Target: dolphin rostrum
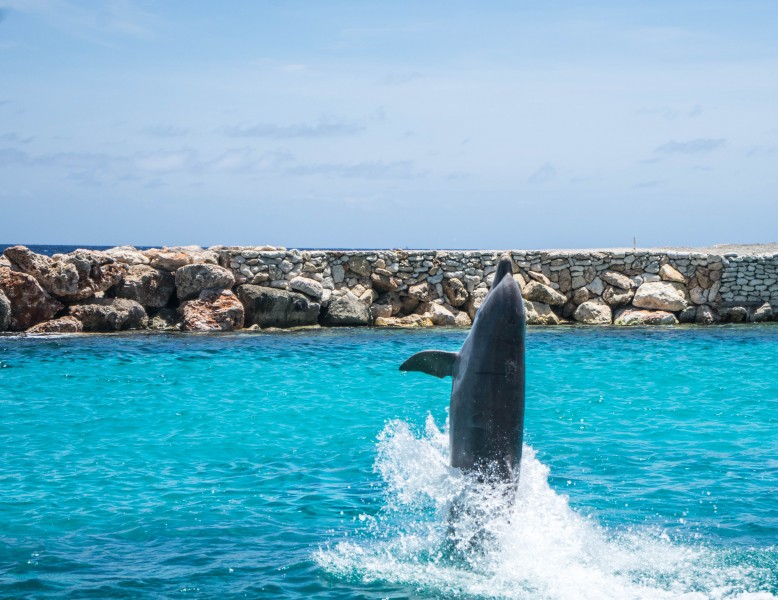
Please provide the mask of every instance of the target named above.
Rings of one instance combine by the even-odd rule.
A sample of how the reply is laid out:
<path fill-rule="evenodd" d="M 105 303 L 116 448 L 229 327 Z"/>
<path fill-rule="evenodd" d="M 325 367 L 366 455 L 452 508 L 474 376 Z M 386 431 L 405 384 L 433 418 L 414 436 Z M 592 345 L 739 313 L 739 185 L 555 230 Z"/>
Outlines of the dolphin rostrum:
<path fill-rule="evenodd" d="M 479 479 L 517 483 L 522 449 L 525 394 L 525 311 L 519 287 L 512 275 L 512 263 L 510 257 L 503 257 L 499 262 L 491 288 L 477 312 L 470 332 L 459 353 L 432 350 L 416 353 L 399 367 L 404 371 L 420 371 L 442 378 L 448 376 L 453 378 L 449 418 L 451 466 L 478 474 Z"/>

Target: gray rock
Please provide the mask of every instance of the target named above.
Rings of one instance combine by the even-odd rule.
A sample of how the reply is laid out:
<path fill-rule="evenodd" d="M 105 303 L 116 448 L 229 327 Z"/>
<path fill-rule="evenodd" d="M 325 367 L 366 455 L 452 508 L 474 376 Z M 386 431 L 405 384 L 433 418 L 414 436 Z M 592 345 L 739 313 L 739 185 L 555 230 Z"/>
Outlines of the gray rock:
<path fill-rule="evenodd" d="M 678 314 L 678 318 L 679 322 L 685 324 L 692 323 L 695 321 L 697 312 L 697 306 L 689 306 Z"/>
<path fill-rule="evenodd" d="M 80 249 L 67 254 L 61 254 L 50 257 L 35 253 L 23 246 L 13 246 L 3 252 L 16 269 L 34 277 L 45 290 L 51 294 L 67 301 L 76 301 L 89 298 L 119 283 L 124 276 L 125 266 L 117 263 L 104 252 Z"/>
<path fill-rule="evenodd" d="M 705 304 L 708 300 L 707 291 L 699 287 L 695 286 L 689 290 L 689 294 L 691 301 L 695 304 Z"/>
<path fill-rule="evenodd" d="M 323 286 L 319 282 L 309 278 L 303 277 L 295 277 L 290 280 L 289 285 L 291 289 L 302 293 L 312 298 L 316 301 L 320 301 L 323 296 Z"/>
<path fill-rule="evenodd" d="M 320 304 L 312 301 L 303 294 L 284 290 L 250 284 L 238 286 L 237 295 L 245 309 L 245 324 L 250 325 L 258 325 L 262 327 L 291 327 L 317 324 L 320 310 Z M 330 304 L 336 299 L 332 297 Z"/>
<path fill-rule="evenodd" d="M 364 256 L 352 255 L 349 257 L 348 266 L 349 270 L 358 276 L 367 277 L 371 274 L 371 267 L 370 265 Z"/>
<path fill-rule="evenodd" d="M 370 325 L 371 321 L 371 312 L 369 306 L 364 303 L 351 292 L 345 294 L 331 299 L 329 304 L 322 312 L 320 320 L 321 324 L 327 326 L 361 326 Z"/>
<path fill-rule="evenodd" d="M 243 328 L 245 312 L 242 304 L 230 289 L 222 289 L 209 288 L 201 291 L 197 299 L 184 302 L 179 309 L 182 317 L 182 330 L 203 332 L 210 331 L 230 331 Z"/>
<path fill-rule="evenodd" d="M 717 312 L 711 307 L 706 305 L 702 305 L 697 307 L 695 322 L 699 324 L 707 325 L 716 323 L 720 320 Z"/>
<path fill-rule="evenodd" d="M 681 311 L 689 305 L 689 299 L 686 287 L 682 284 L 671 282 L 663 282 L 647 282 L 642 284 L 637 290 L 633 299 L 633 303 L 635 307 L 659 310 L 664 310 L 672 312 Z"/>
<path fill-rule="evenodd" d="M 609 325 L 612 321 L 612 312 L 610 307 L 600 300 L 598 299 L 587 301 L 580 304 L 573 315 L 573 318 L 578 322 L 586 324 L 599 325 Z"/>
<path fill-rule="evenodd" d="M 124 330 L 145 328 L 148 320 L 146 312 L 140 304 L 132 300 L 121 298 L 97 298 L 79 302 L 68 307 L 68 315 L 74 317 L 82 322 L 84 331 L 93 332 L 110 332 Z"/>
<path fill-rule="evenodd" d="M 483 302 L 488 292 L 488 288 L 477 288 L 470 294 L 470 298 L 467 304 L 467 313 L 471 320 L 474 319 L 478 309 Z"/>
<path fill-rule="evenodd" d="M 554 312 L 549 304 L 530 300 L 525 300 L 525 316 L 527 325 L 557 325 L 561 323 L 560 319 Z"/>
<path fill-rule="evenodd" d="M 529 281 L 523 289 L 523 295 L 525 299 L 535 302 L 545 303 L 551 306 L 562 306 L 567 302 L 567 298 L 562 294 L 549 286 L 536 281 Z"/>
<path fill-rule="evenodd" d="M 10 302 L 4 293 L 0 289 L 0 332 L 5 331 L 9 328 L 11 319 L 11 306 Z"/>
<path fill-rule="evenodd" d="M 71 316 L 65 316 L 60 318 L 43 322 L 36 325 L 28 329 L 26 333 L 35 335 L 40 334 L 56 334 L 79 333 L 83 331 L 83 325 L 79 320 Z"/>
<path fill-rule="evenodd" d="M 178 331 L 182 329 L 182 320 L 181 316 L 177 310 L 172 308 L 161 308 L 150 315 L 147 327 L 148 329 L 156 331 Z"/>
<path fill-rule="evenodd" d="M 748 318 L 748 311 L 745 307 L 739 306 L 734 306 L 736 307 L 725 308 L 720 311 L 720 315 L 722 320 L 734 323 L 738 323 L 745 322 Z M 696 309 L 695 311 L 695 317 L 696 315 Z"/>
<path fill-rule="evenodd" d="M 182 266 L 175 271 L 175 284 L 179 301 L 183 301 L 197 297 L 203 291 L 207 289 L 230 289 L 235 283 L 235 277 L 231 271 L 217 265 L 202 263 Z"/>
<path fill-rule="evenodd" d="M 666 264 L 661 266 L 659 270 L 659 274 L 660 278 L 664 281 L 673 282 L 684 284 L 686 283 L 686 278 L 677 270 L 669 264 Z"/>
<path fill-rule="evenodd" d="M 590 294 L 589 290 L 583 287 L 575 290 L 573 294 L 572 301 L 577 305 L 579 305 L 586 301 L 590 299 Z"/>
<path fill-rule="evenodd" d="M 399 280 L 392 276 L 379 273 L 373 273 L 370 277 L 373 287 L 380 292 L 385 293 L 396 291 L 399 288 L 400 284 Z"/>
<path fill-rule="evenodd" d="M 614 325 L 627 326 L 660 325 L 671 325 L 678 324 L 678 320 L 672 313 L 663 311 L 639 310 L 628 308 L 617 311 L 614 320 Z"/>
<path fill-rule="evenodd" d="M 611 307 L 628 304 L 632 299 L 635 293 L 630 289 L 623 289 L 619 287 L 609 286 L 602 292 L 602 299 Z"/>
<path fill-rule="evenodd" d="M 144 255 L 149 259 L 151 266 L 160 269 L 170 271 L 175 271 L 180 268 L 193 262 L 192 256 L 184 252 L 178 251 L 171 249 L 164 248 L 162 249 L 153 249 L 144 251 Z"/>
<path fill-rule="evenodd" d="M 604 288 L 603 281 L 599 277 L 595 277 L 593 281 L 586 286 L 589 291 L 595 296 L 601 296 L 603 292 Z"/>
<path fill-rule="evenodd" d="M 625 275 L 614 271 L 605 271 L 600 277 L 604 282 L 614 287 L 624 290 L 629 290 L 633 287 L 633 283 L 631 279 Z"/>
<path fill-rule="evenodd" d="M 371 316 L 373 320 L 374 320 L 380 317 L 385 318 L 391 317 L 393 314 L 392 304 L 379 304 L 375 303 L 370 306 Z"/>
<path fill-rule="evenodd" d="M 762 322 L 767 321 L 771 319 L 773 315 L 773 310 L 770 303 L 766 302 L 757 308 L 756 308 L 751 316 L 751 322 Z"/>
<path fill-rule="evenodd" d="M 152 308 L 161 308 L 167 306 L 176 290 L 175 278 L 170 272 L 157 269 L 147 265 L 138 264 L 136 265 L 128 266 L 123 281 L 109 291 L 111 296 L 133 300 L 145 307 Z"/>
<path fill-rule="evenodd" d="M 24 331 L 38 323 L 52 319 L 64 306 L 47 293 L 33 276 L 6 268 L 0 268 L 0 290 L 10 305 L 10 317 L 7 328 L 13 331 Z"/>
<path fill-rule="evenodd" d="M 122 246 L 109 249 L 105 251 L 106 254 L 117 262 L 129 265 L 148 265 L 150 262 L 149 258 L 142 252 L 131 246 Z"/>
<path fill-rule="evenodd" d="M 428 302 L 419 306 L 416 313 L 430 318 L 435 326 L 456 326 L 456 318 L 455 311 L 441 304 L 433 302 Z"/>

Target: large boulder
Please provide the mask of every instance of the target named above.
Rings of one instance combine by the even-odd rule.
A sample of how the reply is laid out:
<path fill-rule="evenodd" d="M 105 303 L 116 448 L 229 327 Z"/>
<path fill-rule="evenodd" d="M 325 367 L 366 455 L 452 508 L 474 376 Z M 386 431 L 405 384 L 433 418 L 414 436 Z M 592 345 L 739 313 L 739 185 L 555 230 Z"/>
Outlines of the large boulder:
<path fill-rule="evenodd" d="M 230 331 L 243 328 L 245 313 L 243 305 L 232 291 L 227 289 L 216 289 L 210 288 L 202 291 L 197 299 L 184 302 L 179 309 L 182 317 L 182 329 L 186 331 Z"/>
<path fill-rule="evenodd" d="M 306 295 L 318 302 L 323 298 L 324 293 L 324 289 L 321 283 L 313 279 L 297 276 L 299 277 L 292 278 L 289 282 L 290 289 L 297 291 Z"/>
<path fill-rule="evenodd" d="M 371 265 L 364 256 L 356 255 L 350 255 L 347 265 L 348 269 L 357 276 L 366 277 L 371 274 Z"/>
<path fill-rule="evenodd" d="M 329 326 L 359 326 L 370 325 L 371 321 L 371 314 L 370 307 L 353 294 L 350 291 L 337 297 L 332 297 L 329 303 L 322 312 L 319 320 L 322 325 Z"/>
<path fill-rule="evenodd" d="M 245 309 L 245 319 L 246 325 L 257 325 L 261 327 L 290 327 L 317 324 L 320 310 L 320 304 L 312 301 L 303 294 L 267 287 L 250 284 L 245 284 L 238 287 L 237 295 Z"/>
<path fill-rule="evenodd" d="M 713 308 L 707 305 L 702 305 L 697 307 L 695 319 L 695 323 L 705 325 L 715 324 L 720 321 L 720 318 L 717 311 Z"/>
<path fill-rule="evenodd" d="M 527 325 L 557 325 L 561 323 L 561 320 L 548 304 L 525 299 L 525 316 Z"/>
<path fill-rule="evenodd" d="M 0 332 L 5 331 L 9 328 L 10 323 L 11 319 L 11 306 L 10 302 L 3 292 L 0 290 Z"/>
<path fill-rule="evenodd" d="M 622 288 L 608 285 L 610 286 L 605 288 L 602 294 L 602 298 L 610 307 L 628 304 L 632 299 L 635 293 L 630 289 Z"/>
<path fill-rule="evenodd" d="M 762 322 L 767 321 L 771 319 L 774 313 L 773 309 L 770 303 L 766 302 L 760 306 L 755 309 L 751 315 L 751 322 Z"/>
<path fill-rule="evenodd" d="M 386 293 L 396 291 L 400 286 L 400 281 L 395 277 L 381 273 L 373 273 L 371 276 L 372 287 L 382 293 Z"/>
<path fill-rule="evenodd" d="M 65 316 L 60 318 L 43 322 L 36 325 L 28 329 L 25 333 L 32 334 L 45 334 L 54 333 L 58 334 L 73 333 L 79 333 L 83 331 L 83 325 L 79 320 L 71 316 Z"/>
<path fill-rule="evenodd" d="M 686 288 L 682 283 L 659 281 L 643 283 L 636 291 L 632 302 L 635 307 L 674 312 L 684 310 L 689 304 L 689 296 Z"/>
<path fill-rule="evenodd" d="M 562 306 L 567 302 L 567 298 L 562 294 L 549 286 L 534 280 L 528 282 L 522 291 L 525 299 L 535 302 L 545 303 L 551 306 Z"/>
<path fill-rule="evenodd" d="M 82 301 L 68 307 L 68 314 L 82 322 L 84 331 L 91 332 L 111 332 L 132 329 L 140 329 L 146 327 L 148 320 L 145 310 L 138 302 L 123 298 L 99 298 Z"/>
<path fill-rule="evenodd" d="M 0 290 L 10 305 L 10 315 L 7 328 L 13 331 L 23 331 L 38 323 L 52 319 L 65 306 L 47 293 L 33 276 L 6 268 L 0 268 Z"/>
<path fill-rule="evenodd" d="M 178 331 L 182 329 L 182 318 L 177 309 L 171 308 L 162 308 L 149 315 L 149 321 L 147 327 L 149 330 L 160 331 Z"/>
<path fill-rule="evenodd" d="M 459 307 L 464 305 L 468 299 L 468 293 L 466 287 L 459 278 L 449 278 L 451 279 L 444 280 L 443 289 L 445 295 L 452 307 Z"/>
<path fill-rule="evenodd" d="M 578 322 L 586 324 L 599 325 L 609 325 L 612 321 L 612 312 L 610 307 L 599 299 L 584 302 L 578 306 L 572 317 Z"/>
<path fill-rule="evenodd" d="M 90 250 L 79 249 L 67 254 L 60 254 L 49 257 L 35 253 L 24 246 L 16 246 L 5 249 L 4 254 L 16 269 L 32 276 L 51 294 L 67 301 L 77 301 L 86 299 L 106 290 L 120 282 L 124 275 L 125 267 L 103 252 Z"/>
<path fill-rule="evenodd" d="M 686 278 L 676 269 L 669 264 L 665 264 L 660 267 L 659 274 L 660 278 L 664 281 L 673 282 L 682 284 L 686 284 Z"/>
<path fill-rule="evenodd" d="M 615 314 L 614 325 L 627 326 L 660 325 L 671 325 L 678 324 L 678 319 L 671 313 L 663 311 L 638 310 L 630 308 L 626 308 L 619 311 Z"/>
<path fill-rule="evenodd" d="M 133 300 L 145 307 L 152 308 L 161 308 L 167 306 L 176 289 L 175 277 L 170 273 L 147 265 L 137 264 L 128 267 L 123 281 L 109 291 L 113 296 Z"/>
<path fill-rule="evenodd" d="M 470 297 L 466 307 L 467 313 L 471 320 L 474 320 L 477 312 L 487 295 L 489 290 L 486 288 L 476 288 L 470 293 Z"/>
<path fill-rule="evenodd" d="M 607 271 L 599 275 L 602 281 L 611 286 L 624 290 L 628 290 L 632 288 L 633 284 L 632 280 L 627 276 L 621 273 L 613 271 Z"/>
<path fill-rule="evenodd" d="M 230 289 L 235 283 L 235 277 L 231 271 L 223 267 L 213 264 L 202 263 L 182 266 L 175 271 L 175 284 L 179 301 L 185 301 L 199 296 L 201 292 L 207 289 Z"/>

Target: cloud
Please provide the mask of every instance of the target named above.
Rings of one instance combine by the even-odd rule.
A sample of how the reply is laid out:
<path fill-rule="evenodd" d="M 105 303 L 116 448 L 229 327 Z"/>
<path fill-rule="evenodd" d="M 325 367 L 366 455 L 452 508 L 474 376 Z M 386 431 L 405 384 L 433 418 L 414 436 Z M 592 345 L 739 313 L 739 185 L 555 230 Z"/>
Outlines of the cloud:
<path fill-rule="evenodd" d="M 285 172 L 289 174 L 303 176 L 316 175 L 335 176 L 345 178 L 378 179 L 412 179 L 426 176 L 426 172 L 417 172 L 412 161 L 395 161 L 391 162 L 373 161 L 347 164 L 329 163 L 300 165 L 288 168 Z"/>
<path fill-rule="evenodd" d="M 682 142 L 670 141 L 656 148 L 654 152 L 666 154 L 690 154 L 707 153 L 719 149 L 725 145 L 727 140 L 723 138 L 699 138 Z"/>
<path fill-rule="evenodd" d="M 555 180 L 557 175 L 556 169 L 551 163 L 547 163 L 542 166 L 529 177 L 527 181 L 531 184 L 546 183 Z"/>
<path fill-rule="evenodd" d="M 21 144 L 25 144 L 29 143 L 35 139 L 34 137 L 30 137 L 24 138 L 20 136 L 15 132 L 8 132 L 0 134 L 0 142 L 17 143 Z"/>
<path fill-rule="evenodd" d="M 263 123 L 251 126 L 242 125 L 225 128 L 224 133 L 230 137 L 251 138 L 289 139 L 298 138 L 315 138 L 336 137 L 354 135 L 364 131 L 365 127 L 357 122 L 327 118 L 322 118 L 317 123 L 311 124 L 306 123 L 287 125 L 281 125 L 269 123 Z"/>
<path fill-rule="evenodd" d="M 682 109 L 670 107 L 657 107 L 640 109 L 635 112 L 639 115 L 656 116 L 664 119 L 671 120 L 684 116 L 691 118 L 699 116 L 703 113 L 703 109 L 701 105 L 697 104 L 689 109 Z"/>
<path fill-rule="evenodd" d="M 190 131 L 189 129 L 169 124 L 157 124 L 146 127 L 142 131 L 154 137 L 165 138 L 185 137 Z"/>

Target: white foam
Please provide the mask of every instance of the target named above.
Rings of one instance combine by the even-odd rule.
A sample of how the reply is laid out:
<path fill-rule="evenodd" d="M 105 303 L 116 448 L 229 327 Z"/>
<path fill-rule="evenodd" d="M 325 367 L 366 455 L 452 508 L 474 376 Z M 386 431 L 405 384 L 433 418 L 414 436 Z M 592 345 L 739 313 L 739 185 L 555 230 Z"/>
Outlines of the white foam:
<path fill-rule="evenodd" d="M 390 422 L 379 437 L 376 469 L 385 482 L 387 504 L 377 517 L 361 519 L 365 525 L 356 541 L 342 542 L 315 553 L 319 565 L 337 575 L 366 582 L 377 581 L 406 585 L 441 596 L 470 596 L 494 598 L 599 599 L 767 600 L 777 597 L 760 590 L 757 568 L 736 564 L 708 546 L 676 543 L 659 529 L 612 531 L 572 510 L 566 496 L 556 493 L 548 484 L 549 471 L 526 445 L 523 450 L 520 481 L 513 506 L 506 505 L 499 490 L 473 484 L 457 470 L 448 466 L 448 436 L 428 417 L 424 434 L 417 437 L 405 422 Z M 445 547 L 452 534 L 449 512 L 454 501 L 470 507 L 454 520 L 453 534 L 459 560 L 454 560 Z M 473 551 L 469 541 L 478 535 L 480 551 Z"/>

